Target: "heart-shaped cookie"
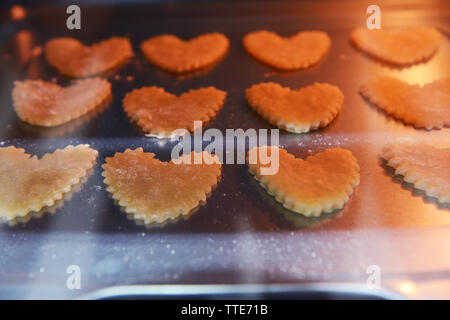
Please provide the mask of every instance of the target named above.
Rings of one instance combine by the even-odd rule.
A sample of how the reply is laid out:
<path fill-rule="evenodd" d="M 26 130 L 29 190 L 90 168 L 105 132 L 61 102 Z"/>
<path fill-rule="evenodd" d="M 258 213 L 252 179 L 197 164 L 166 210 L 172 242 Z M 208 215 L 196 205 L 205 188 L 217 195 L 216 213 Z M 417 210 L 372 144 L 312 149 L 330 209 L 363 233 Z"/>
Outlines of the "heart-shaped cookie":
<path fill-rule="evenodd" d="M 168 71 L 178 73 L 192 71 L 211 65 L 221 59 L 227 51 L 229 46 L 229 41 L 227 37 L 220 33 L 211 33 L 198 36 L 187 41 L 181 39 L 173 35 L 162 35 L 150 38 L 142 42 L 141 49 L 145 57 L 152 63 Z"/>
<path fill-rule="evenodd" d="M 394 168 L 396 174 L 401 175 L 406 182 L 412 183 L 414 187 L 425 192 L 428 196 L 436 198 L 442 203 L 450 203 L 450 149 L 440 149 L 433 146 L 424 144 L 402 143 L 390 143 L 383 148 L 382 157 L 387 161 L 387 165 Z"/>
<path fill-rule="evenodd" d="M 90 46 L 86 46 L 76 39 L 67 37 L 50 39 L 45 45 L 45 53 L 48 63 L 55 68 L 62 74 L 71 77 L 83 77 L 102 73 L 120 66 L 133 56 L 133 52 L 131 44 L 128 38 L 118 37 L 113 37 Z"/>
<path fill-rule="evenodd" d="M 274 146 L 263 146 L 249 151 L 247 158 L 249 170 L 266 190 L 288 209 L 306 216 L 319 216 L 323 212 L 328 212 L 342 208 L 348 200 L 354 189 L 359 183 L 359 167 L 356 159 L 350 151 L 340 148 L 328 149 L 323 152 L 309 157 L 305 160 L 296 158 L 285 150 Z M 271 175 L 262 175 L 262 169 L 275 165 L 264 160 L 264 155 L 270 156 L 278 149 L 278 159 L 278 172 Z M 258 156 L 251 158 L 251 152 L 257 152 Z"/>
<path fill-rule="evenodd" d="M 391 77 L 376 77 L 361 86 L 360 91 L 361 95 L 377 106 L 382 109 L 387 113 L 404 122 L 419 128 L 432 129 L 437 129 L 450 125 L 450 78 L 437 80 L 422 87 L 415 85 L 411 85 Z"/>
<path fill-rule="evenodd" d="M 441 34 L 436 29 L 427 27 L 409 27 L 411 28 L 391 29 L 376 29 L 370 30 L 366 28 L 358 28 L 353 31 L 350 36 L 351 40 L 355 46 L 372 56 L 386 62 L 398 65 L 407 65 L 417 63 L 432 57 L 438 49 L 441 41 Z"/>
<path fill-rule="evenodd" d="M 290 132 L 300 133 L 328 125 L 340 111 L 342 107 L 344 96 L 338 87 L 325 83 L 318 83 L 296 90 L 291 89 L 272 82 L 254 85 L 246 90 L 246 98 L 249 105 L 264 118 L 272 124 L 280 128 Z"/>
<path fill-rule="evenodd" d="M 252 32 L 244 36 L 243 40 L 243 44 L 248 53 L 257 59 L 275 68 L 285 70 L 293 70 L 307 68 L 318 63 L 329 51 L 331 44 L 331 40 L 327 33 L 320 31 L 304 31 L 287 38 L 281 37 L 275 33 L 265 30 Z"/>
<path fill-rule="evenodd" d="M 123 107 L 129 117 L 136 121 L 143 131 L 162 138 L 166 137 L 170 137 L 175 130 L 180 129 L 194 130 L 194 121 L 200 121 L 205 122 L 214 117 L 224 104 L 226 93 L 213 87 L 202 88 L 184 93 L 178 97 L 170 93 L 165 92 L 163 88 L 153 86 L 136 89 L 126 95 L 123 101 Z"/>
<path fill-rule="evenodd" d="M 61 199 L 64 194 L 71 191 L 72 186 L 76 185 L 81 179 L 87 175 L 87 171 L 93 167 L 98 153 L 87 145 L 79 145 L 77 146 L 69 146 L 64 149 L 58 149 L 52 154 L 47 154 L 40 159 L 34 156 L 27 155 L 24 149 L 20 149 L 13 147 L 0 148 L 0 218 L 11 220 L 17 217 L 22 217 L 32 211 L 38 211 L 47 206 L 52 206 L 56 200 Z"/>
<path fill-rule="evenodd" d="M 111 96 L 111 84 L 107 81 L 96 77 L 91 79 L 84 79 L 75 81 L 72 85 L 64 88 L 54 83 L 37 80 L 15 81 L 12 93 L 14 108 L 21 120 L 34 125 L 49 127 L 56 126 L 77 118 L 91 111 L 100 105 Z"/>
<path fill-rule="evenodd" d="M 194 164 L 195 151 L 188 155 L 184 155 L 176 160 L 180 161 L 191 160 L 191 164 L 183 163 L 176 164 L 173 160 L 169 162 L 162 162 L 154 158 L 154 153 L 145 153 L 141 147 L 135 150 L 128 149 L 122 153 L 116 153 L 112 158 L 106 158 L 106 162 L 103 166 L 104 181 L 113 197 L 124 208 L 127 213 L 133 214 L 136 220 L 143 220 L 145 224 L 160 223 L 188 213 L 199 205 L 200 201 L 204 201 L 213 188 L 217 183 L 221 173 L 221 165 L 216 157 L 204 152 L 198 154 L 204 161 L 200 164 Z M 211 165 L 205 162 L 211 160 L 217 161 Z"/>

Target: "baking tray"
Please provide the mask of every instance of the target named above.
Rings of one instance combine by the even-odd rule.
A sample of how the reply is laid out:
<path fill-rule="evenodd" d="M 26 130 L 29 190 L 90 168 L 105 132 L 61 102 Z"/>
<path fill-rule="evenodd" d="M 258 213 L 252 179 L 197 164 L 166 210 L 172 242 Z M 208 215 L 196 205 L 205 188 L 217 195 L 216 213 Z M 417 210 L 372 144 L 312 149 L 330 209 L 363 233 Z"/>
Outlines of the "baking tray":
<path fill-rule="evenodd" d="M 380 149 L 387 141 L 404 138 L 445 146 L 450 144 L 450 128 L 430 131 L 418 130 L 390 118 L 362 99 L 358 93 L 359 85 L 374 75 L 384 74 L 391 75 L 411 83 L 424 83 L 450 76 L 448 30 L 449 10 L 444 1 L 425 6 L 413 1 L 406 5 L 382 5 L 382 26 L 426 24 L 443 30 L 444 40 L 438 53 L 425 63 L 402 69 L 381 64 L 353 48 L 348 39 L 350 29 L 366 22 L 365 6 L 361 2 L 318 2 L 262 2 L 97 6 L 82 6 L 82 30 L 70 31 L 65 28 L 65 7 L 26 7 L 27 19 L 20 21 L 9 21 L 8 11 L 2 10 L 0 61 L 0 145 L 21 147 L 39 156 L 70 144 L 87 143 L 99 151 L 98 164 L 86 183 L 55 211 L 16 225 L 0 224 L 0 298 L 74 298 L 110 286 L 138 284 L 172 284 L 313 283 L 334 281 L 366 283 L 368 266 L 377 265 L 381 271 L 383 288 L 393 289 L 413 297 L 436 294 L 448 297 L 450 273 L 450 209 L 414 190 L 393 173 L 379 158 Z M 176 94 L 195 88 L 212 85 L 228 93 L 224 107 L 209 126 L 224 131 L 228 128 L 273 128 L 245 104 L 244 89 L 263 81 L 274 81 L 286 86 L 302 87 L 317 81 L 338 85 L 345 97 L 343 109 L 334 121 L 325 128 L 305 134 L 280 133 L 280 145 L 300 158 L 336 146 L 350 149 L 358 159 L 361 170 L 361 183 L 343 209 L 319 218 L 306 218 L 286 210 L 263 191 L 248 172 L 245 165 L 224 165 L 221 181 L 205 204 L 188 218 L 161 227 L 146 228 L 129 219 L 109 197 L 102 180 L 100 167 L 105 158 L 125 149 L 141 147 L 167 161 L 174 143 L 146 137 L 127 118 L 122 109 L 121 100 L 127 92 L 145 85 L 156 85 Z M 50 37 L 73 36 L 89 44 L 114 35 L 130 37 L 136 55 L 127 65 L 107 77 L 112 84 L 113 100 L 101 112 L 53 129 L 40 129 L 21 122 L 13 111 L 11 97 L 13 81 L 27 79 L 56 80 L 63 85 L 71 82 L 49 66 L 42 55 L 33 55 Z M 240 41 L 244 33 L 261 29 L 269 29 L 287 36 L 301 30 L 318 29 L 328 32 L 332 40 L 331 50 L 322 62 L 311 69 L 293 72 L 278 72 L 258 62 L 245 53 Z M 186 38 L 213 31 L 223 32 L 230 38 L 231 46 L 225 58 L 211 69 L 182 76 L 166 73 L 148 63 L 139 52 L 139 43 L 148 37 L 164 33 L 173 33 Z M 78 265 L 81 269 L 81 290 L 69 290 L 66 286 L 68 265 Z"/>

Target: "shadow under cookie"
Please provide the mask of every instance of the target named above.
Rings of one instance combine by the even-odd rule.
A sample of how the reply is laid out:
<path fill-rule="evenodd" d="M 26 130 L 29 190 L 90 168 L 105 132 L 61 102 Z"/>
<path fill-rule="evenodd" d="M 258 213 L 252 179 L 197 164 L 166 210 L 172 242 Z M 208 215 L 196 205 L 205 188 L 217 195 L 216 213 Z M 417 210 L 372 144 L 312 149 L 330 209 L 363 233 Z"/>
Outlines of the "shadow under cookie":
<path fill-rule="evenodd" d="M 258 194 L 262 200 L 263 212 L 271 217 L 275 222 L 279 222 L 279 218 L 283 217 L 284 219 L 289 225 L 291 227 L 302 229 L 308 228 L 321 225 L 332 219 L 336 218 L 341 215 L 343 209 L 336 209 L 329 213 L 323 213 L 317 217 L 307 217 L 299 213 L 294 212 L 284 207 L 281 203 L 277 202 L 275 198 L 266 191 L 247 169 L 247 179 L 250 185 L 256 189 L 254 190 L 258 190 Z M 273 210 L 267 213 L 266 206 L 270 206 Z M 273 214 L 275 211 L 276 215 Z"/>
<path fill-rule="evenodd" d="M 427 203 L 433 204 L 439 209 L 446 210 L 450 210 L 450 203 L 442 203 L 438 202 L 437 198 L 431 197 L 427 195 L 425 191 L 415 188 L 414 184 L 405 181 L 402 175 L 395 174 L 395 169 L 387 165 L 387 161 L 380 157 L 379 162 L 380 166 L 383 168 L 385 175 L 389 176 L 393 182 L 400 185 L 404 189 L 410 191 L 413 196 L 418 197 L 422 197 L 424 202 Z"/>

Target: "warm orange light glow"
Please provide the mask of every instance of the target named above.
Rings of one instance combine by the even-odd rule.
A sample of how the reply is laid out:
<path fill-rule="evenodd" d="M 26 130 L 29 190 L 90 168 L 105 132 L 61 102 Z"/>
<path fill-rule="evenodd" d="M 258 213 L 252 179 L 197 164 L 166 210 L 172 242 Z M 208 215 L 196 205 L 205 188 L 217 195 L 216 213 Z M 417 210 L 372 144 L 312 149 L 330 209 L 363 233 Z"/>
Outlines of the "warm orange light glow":
<path fill-rule="evenodd" d="M 21 64 L 26 64 L 29 60 L 31 58 L 33 46 L 33 36 L 31 32 L 27 30 L 22 30 L 17 34 L 15 38 L 17 46 L 17 53 L 19 60 Z"/>
<path fill-rule="evenodd" d="M 410 297 L 413 297 L 417 295 L 417 289 L 416 284 L 408 280 L 403 280 L 405 281 L 401 281 L 396 284 L 395 287 L 400 293 Z"/>
<path fill-rule="evenodd" d="M 31 52 L 32 56 L 35 57 L 36 57 L 42 54 L 43 50 L 44 49 L 40 46 L 37 46 L 33 48 Z"/>
<path fill-rule="evenodd" d="M 15 6 L 11 7 L 10 12 L 12 19 L 17 21 L 19 20 L 23 20 L 26 16 L 26 11 L 22 6 L 18 5 L 13 5 Z"/>

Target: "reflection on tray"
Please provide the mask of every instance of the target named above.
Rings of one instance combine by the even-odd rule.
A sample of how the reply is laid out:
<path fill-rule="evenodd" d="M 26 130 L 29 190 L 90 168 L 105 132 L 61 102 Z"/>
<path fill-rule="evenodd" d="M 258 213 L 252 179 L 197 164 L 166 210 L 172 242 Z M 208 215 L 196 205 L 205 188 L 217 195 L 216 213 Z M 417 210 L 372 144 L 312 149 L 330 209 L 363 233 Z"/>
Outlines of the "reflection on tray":
<path fill-rule="evenodd" d="M 88 170 L 86 175 L 80 179 L 78 183 L 72 186 L 70 191 L 64 194 L 62 198 L 58 200 L 56 200 L 52 206 L 47 206 L 38 211 L 33 211 L 22 217 L 17 217 L 7 222 L 9 226 L 13 227 L 19 224 L 24 224 L 28 222 L 33 218 L 41 218 L 45 213 L 55 214 L 58 209 L 62 208 L 66 200 L 70 200 L 75 193 L 81 191 L 82 187 L 87 181 L 94 172 L 94 167 Z"/>

